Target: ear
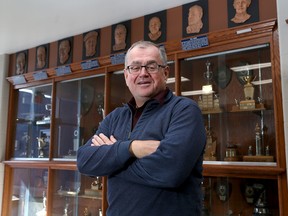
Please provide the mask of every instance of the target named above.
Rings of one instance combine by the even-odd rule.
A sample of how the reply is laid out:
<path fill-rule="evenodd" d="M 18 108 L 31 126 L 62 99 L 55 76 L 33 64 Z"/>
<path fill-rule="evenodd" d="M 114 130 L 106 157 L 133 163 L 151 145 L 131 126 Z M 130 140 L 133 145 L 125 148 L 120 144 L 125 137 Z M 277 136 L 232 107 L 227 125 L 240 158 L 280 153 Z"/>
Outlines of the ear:
<path fill-rule="evenodd" d="M 126 69 L 122 70 L 124 71 L 124 76 L 126 84 L 127 86 L 127 79 L 129 74 L 127 73 L 129 73 Z"/>
<path fill-rule="evenodd" d="M 170 70 L 169 66 L 167 66 L 164 68 L 164 72 L 165 80 L 167 80 L 168 79 Z"/>

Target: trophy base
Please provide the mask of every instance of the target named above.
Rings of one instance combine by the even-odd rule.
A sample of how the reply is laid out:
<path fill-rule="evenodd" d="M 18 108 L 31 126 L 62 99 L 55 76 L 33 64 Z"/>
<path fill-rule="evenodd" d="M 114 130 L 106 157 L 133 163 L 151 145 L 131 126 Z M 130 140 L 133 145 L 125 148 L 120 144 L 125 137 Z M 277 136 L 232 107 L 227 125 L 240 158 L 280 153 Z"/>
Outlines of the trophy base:
<path fill-rule="evenodd" d="M 205 157 L 204 155 L 204 161 L 217 161 L 217 159 L 214 155 L 214 158 L 213 156 L 209 157 Z"/>
<path fill-rule="evenodd" d="M 224 161 L 241 161 L 241 157 L 240 156 L 236 156 L 234 157 L 226 157 L 225 156 Z"/>
<path fill-rule="evenodd" d="M 255 100 L 243 100 L 245 101 L 240 101 L 240 109 L 243 110 L 255 109 L 256 105 L 255 107 Z"/>
<path fill-rule="evenodd" d="M 246 155 L 244 156 L 243 157 L 243 161 L 254 162 L 274 162 L 274 156 L 268 156 L 261 155 L 257 156 L 259 155 L 255 156 L 257 155 L 250 156 Z"/>
<path fill-rule="evenodd" d="M 102 195 L 102 190 L 89 189 L 85 189 L 84 193 L 86 196 L 101 197 Z"/>

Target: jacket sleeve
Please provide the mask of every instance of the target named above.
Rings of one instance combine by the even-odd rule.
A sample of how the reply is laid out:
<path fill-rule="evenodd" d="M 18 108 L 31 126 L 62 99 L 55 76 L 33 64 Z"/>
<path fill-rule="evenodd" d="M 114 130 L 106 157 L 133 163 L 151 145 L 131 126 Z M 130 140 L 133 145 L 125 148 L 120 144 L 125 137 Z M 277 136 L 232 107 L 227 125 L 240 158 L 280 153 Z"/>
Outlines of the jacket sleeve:
<path fill-rule="evenodd" d="M 206 141 L 206 134 L 201 112 L 197 105 L 186 100 L 186 102 L 178 103 L 174 108 L 169 121 L 169 126 L 163 140 L 160 141 L 160 145 L 155 153 L 140 159 L 135 160 L 127 169 L 121 172 L 116 174 L 125 180 L 154 187 L 173 188 L 179 186 L 192 175 L 195 178 L 202 179 L 202 171 L 203 153 Z"/>
<path fill-rule="evenodd" d="M 92 146 L 91 147 L 92 139 L 91 137 L 86 143 L 86 144 L 80 147 L 77 152 L 77 167 L 80 173 L 91 176 L 102 176 L 109 175 L 124 167 L 127 162 L 131 157 L 129 150 L 129 145 L 130 147 L 131 140 L 125 141 L 117 140 L 117 142 L 112 145 Z M 109 137 L 111 135 L 109 129 L 110 121 L 113 121 L 113 115 L 108 115 L 102 122 L 96 133 L 96 134 L 103 133 Z"/>

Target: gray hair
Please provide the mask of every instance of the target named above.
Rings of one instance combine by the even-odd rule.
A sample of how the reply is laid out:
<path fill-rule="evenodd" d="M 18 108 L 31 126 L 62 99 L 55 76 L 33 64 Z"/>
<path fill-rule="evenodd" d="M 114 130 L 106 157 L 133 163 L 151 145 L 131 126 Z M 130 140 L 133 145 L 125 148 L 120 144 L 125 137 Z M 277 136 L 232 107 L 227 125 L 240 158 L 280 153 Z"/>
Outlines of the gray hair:
<path fill-rule="evenodd" d="M 129 54 L 132 49 L 136 47 L 143 48 L 151 47 L 152 46 L 156 47 L 159 51 L 160 58 L 162 62 L 163 65 L 167 65 L 167 57 L 166 52 L 163 46 L 160 46 L 160 47 L 154 43 L 149 41 L 139 41 L 132 44 L 132 45 L 128 50 L 125 56 L 125 69 L 128 65 L 127 66 L 128 62 Z"/>

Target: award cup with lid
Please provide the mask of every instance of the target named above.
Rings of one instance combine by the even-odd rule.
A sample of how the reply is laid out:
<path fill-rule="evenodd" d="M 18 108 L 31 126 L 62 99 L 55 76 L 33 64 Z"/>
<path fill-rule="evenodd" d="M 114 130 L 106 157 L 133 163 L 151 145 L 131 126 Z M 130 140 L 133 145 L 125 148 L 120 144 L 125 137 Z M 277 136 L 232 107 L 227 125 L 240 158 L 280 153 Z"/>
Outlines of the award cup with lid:
<path fill-rule="evenodd" d="M 249 74 L 247 75 L 242 77 L 242 79 L 245 83 L 244 88 L 244 92 L 245 100 L 240 101 L 240 109 L 255 109 L 254 91 L 254 87 L 252 83 L 255 77 L 253 75 L 249 75 Z"/>

